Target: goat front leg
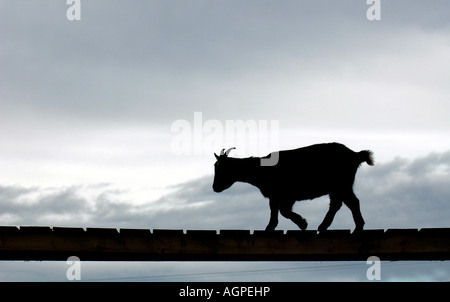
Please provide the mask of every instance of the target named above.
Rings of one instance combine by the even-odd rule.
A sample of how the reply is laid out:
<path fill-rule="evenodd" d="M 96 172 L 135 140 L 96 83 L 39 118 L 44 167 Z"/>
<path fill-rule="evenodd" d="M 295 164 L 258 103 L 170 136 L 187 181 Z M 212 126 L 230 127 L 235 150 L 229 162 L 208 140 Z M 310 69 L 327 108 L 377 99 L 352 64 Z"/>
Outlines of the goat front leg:
<path fill-rule="evenodd" d="M 279 203 L 273 199 L 270 199 L 269 203 L 271 212 L 269 222 L 265 230 L 266 231 L 274 231 L 275 229 L 278 224 L 278 217 L 279 207 Z"/>

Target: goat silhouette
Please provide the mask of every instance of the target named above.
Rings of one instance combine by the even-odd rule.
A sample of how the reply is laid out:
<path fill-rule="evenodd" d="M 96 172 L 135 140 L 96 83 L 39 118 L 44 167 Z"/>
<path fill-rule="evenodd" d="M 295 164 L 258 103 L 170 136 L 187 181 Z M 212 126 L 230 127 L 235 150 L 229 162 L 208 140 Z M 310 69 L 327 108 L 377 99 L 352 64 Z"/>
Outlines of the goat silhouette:
<path fill-rule="evenodd" d="M 220 156 L 214 153 L 216 159 L 213 189 L 216 193 L 227 189 L 236 182 L 246 182 L 259 188 L 264 197 L 268 197 L 271 212 L 270 219 L 265 231 L 273 231 L 278 223 L 278 213 L 294 222 L 302 230 L 307 229 L 307 221 L 298 214 L 291 211 L 294 203 L 301 200 L 312 199 L 329 194 L 330 198 L 330 204 L 329 209 L 323 221 L 318 228 L 319 232 L 326 231 L 331 224 L 336 213 L 344 202 L 351 210 L 355 225 L 354 233 L 361 231 L 365 223 L 361 213 L 359 201 L 353 191 L 355 175 L 361 163 L 365 162 L 369 165 L 374 165 L 373 154 L 370 150 L 355 152 L 340 143 L 329 143 L 325 144 L 318 144 L 291 150 L 278 151 L 278 162 L 272 166 L 261 166 L 261 159 L 267 159 L 274 156 L 274 152 L 265 157 L 235 158 L 227 156 L 234 147 L 227 150 L 223 149 Z"/>

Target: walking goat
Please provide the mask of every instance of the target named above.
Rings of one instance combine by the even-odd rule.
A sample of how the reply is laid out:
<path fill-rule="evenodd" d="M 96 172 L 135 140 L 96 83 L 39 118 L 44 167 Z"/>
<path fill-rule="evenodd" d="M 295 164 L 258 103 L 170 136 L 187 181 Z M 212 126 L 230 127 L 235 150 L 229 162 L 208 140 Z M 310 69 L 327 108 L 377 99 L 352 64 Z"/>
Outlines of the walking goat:
<path fill-rule="evenodd" d="M 307 221 L 298 214 L 291 211 L 294 203 L 301 200 L 312 199 L 329 194 L 330 198 L 330 204 L 329 209 L 323 221 L 318 228 L 319 232 L 326 231 L 331 224 L 336 213 L 344 203 L 350 208 L 356 226 L 355 232 L 361 231 L 365 223 L 361 213 L 359 201 L 353 191 L 355 175 L 361 163 L 365 162 L 369 165 L 374 165 L 373 153 L 367 149 L 356 153 L 340 143 L 330 143 L 326 144 L 318 144 L 296 149 L 280 151 L 276 154 L 272 153 L 262 158 L 255 157 L 245 158 L 232 158 L 227 155 L 234 147 L 227 150 L 223 149 L 220 155 L 214 154 L 216 158 L 213 189 L 216 193 L 227 189 L 235 182 L 246 182 L 259 188 L 264 197 L 269 198 L 271 216 L 265 231 L 273 231 L 278 223 L 278 213 L 294 222 L 302 230 L 307 229 Z M 267 159 L 274 155 L 278 156 L 278 162 L 272 166 L 261 166 L 261 159 Z"/>

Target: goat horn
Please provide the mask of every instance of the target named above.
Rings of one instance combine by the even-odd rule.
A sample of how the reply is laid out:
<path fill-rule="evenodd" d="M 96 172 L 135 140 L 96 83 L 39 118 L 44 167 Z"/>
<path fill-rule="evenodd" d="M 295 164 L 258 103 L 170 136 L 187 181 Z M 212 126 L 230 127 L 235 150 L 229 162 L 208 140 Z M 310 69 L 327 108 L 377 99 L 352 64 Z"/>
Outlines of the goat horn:
<path fill-rule="evenodd" d="M 225 149 L 222 149 L 220 155 L 221 156 L 225 154 L 225 151 L 224 153 Z"/>
<path fill-rule="evenodd" d="M 235 147 L 231 147 L 233 148 L 229 148 L 226 152 L 225 150 L 225 155 L 227 155 L 228 157 L 228 155 L 231 150 L 236 149 Z"/>

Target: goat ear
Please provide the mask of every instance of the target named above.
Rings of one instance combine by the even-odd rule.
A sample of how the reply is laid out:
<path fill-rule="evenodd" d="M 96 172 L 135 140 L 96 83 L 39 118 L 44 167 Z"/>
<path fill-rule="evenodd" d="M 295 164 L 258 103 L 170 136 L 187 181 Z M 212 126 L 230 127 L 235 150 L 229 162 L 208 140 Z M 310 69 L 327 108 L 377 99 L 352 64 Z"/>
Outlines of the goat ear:
<path fill-rule="evenodd" d="M 219 157 L 215 152 L 214 155 L 215 156 L 218 161 L 219 159 Z"/>

